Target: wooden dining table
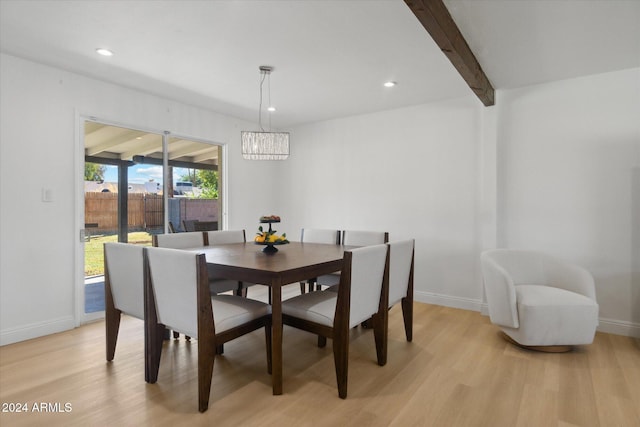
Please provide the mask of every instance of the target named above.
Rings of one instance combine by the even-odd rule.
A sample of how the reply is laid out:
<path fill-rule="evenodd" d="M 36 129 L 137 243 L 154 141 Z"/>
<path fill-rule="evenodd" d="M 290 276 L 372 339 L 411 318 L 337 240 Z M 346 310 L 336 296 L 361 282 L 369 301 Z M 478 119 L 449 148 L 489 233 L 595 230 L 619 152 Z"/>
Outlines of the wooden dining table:
<path fill-rule="evenodd" d="M 285 245 L 277 245 L 278 251 L 274 253 L 266 253 L 261 250 L 265 247 L 252 242 L 227 244 L 192 249 L 205 254 L 207 263 L 212 266 L 217 277 L 270 286 L 272 306 L 272 377 L 273 395 L 283 394 L 282 309 L 282 286 L 342 270 L 344 251 L 350 248 L 341 245 L 291 242 Z"/>

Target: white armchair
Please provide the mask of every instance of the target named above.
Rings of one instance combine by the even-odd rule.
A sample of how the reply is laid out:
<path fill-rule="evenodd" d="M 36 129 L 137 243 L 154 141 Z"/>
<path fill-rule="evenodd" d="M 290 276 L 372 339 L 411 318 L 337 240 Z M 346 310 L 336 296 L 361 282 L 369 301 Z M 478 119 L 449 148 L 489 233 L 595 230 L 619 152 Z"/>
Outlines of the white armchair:
<path fill-rule="evenodd" d="M 598 322 L 598 308 L 593 278 L 589 272 L 580 267 L 560 260 L 544 253 L 523 250 L 497 249 L 484 252 L 481 257 L 483 278 L 491 322 L 500 326 L 507 339 L 518 345 L 536 350 L 557 352 L 570 350 L 572 345 L 592 344 Z"/>

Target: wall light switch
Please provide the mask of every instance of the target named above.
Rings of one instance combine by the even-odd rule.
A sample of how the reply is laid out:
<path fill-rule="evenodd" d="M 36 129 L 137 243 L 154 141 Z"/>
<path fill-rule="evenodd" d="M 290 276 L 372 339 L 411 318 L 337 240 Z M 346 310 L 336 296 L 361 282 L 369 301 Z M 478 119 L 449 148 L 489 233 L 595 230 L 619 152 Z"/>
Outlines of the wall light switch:
<path fill-rule="evenodd" d="M 52 202 L 53 200 L 53 190 L 49 188 L 42 188 L 42 201 L 45 202 Z"/>

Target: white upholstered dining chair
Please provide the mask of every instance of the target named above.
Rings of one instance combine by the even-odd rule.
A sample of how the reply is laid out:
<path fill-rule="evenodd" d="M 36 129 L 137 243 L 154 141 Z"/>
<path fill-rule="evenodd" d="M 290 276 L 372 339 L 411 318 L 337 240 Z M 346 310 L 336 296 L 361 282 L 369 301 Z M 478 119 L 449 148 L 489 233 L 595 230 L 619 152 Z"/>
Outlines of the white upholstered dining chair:
<path fill-rule="evenodd" d="M 353 249 L 344 253 L 344 266 L 341 272 L 340 283 L 337 292 L 309 292 L 282 302 L 283 323 L 319 335 L 318 345 L 322 347 L 326 344 L 326 338 L 332 338 L 336 374 L 339 396 L 344 399 L 347 395 L 349 344 L 349 330 L 355 326 L 372 317 L 378 365 L 383 366 L 386 362 L 387 355 L 388 289 L 388 246 L 383 244 Z"/>
<path fill-rule="evenodd" d="M 387 243 L 389 240 L 389 232 L 354 230 L 342 230 L 342 236 L 341 243 L 346 246 L 367 246 Z"/>
<path fill-rule="evenodd" d="M 208 246 L 237 243 L 246 243 L 246 233 L 244 229 L 240 229 L 238 230 L 221 230 L 209 231 L 205 233 L 206 242 Z M 248 287 L 256 285 L 252 283 L 240 282 L 235 281 L 236 286 L 235 295 L 247 297 Z M 215 279 L 215 269 L 208 267 L 211 280 Z M 215 280 L 228 280 L 224 279 L 216 278 Z"/>
<path fill-rule="evenodd" d="M 322 229 L 317 229 L 303 228 L 301 231 L 301 243 L 310 243 L 333 244 L 340 245 L 340 230 Z M 309 292 L 310 292 L 321 286 L 316 284 L 320 281 L 330 281 L 336 284 L 334 274 L 327 278 L 326 275 L 324 275 L 319 278 L 311 278 L 306 281 L 308 282 L 301 282 L 300 285 L 301 294 L 306 292 L 305 285 L 308 285 Z M 339 281 L 339 272 L 337 272 L 338 276 Z"/>
<path fill-rule="evenodd" d="M 152 238 L 152 243 L 154 247 L 159 247 L 175 249 L 186 249 L 197 248 L 206 246 L 207 233 L 200 231 L 189 231 L 191 232 L 174 233 L 154 235 Z M 243 283 L 222 278 L 218 278 L 213 274 L 212 267 L 206 265 L 209 272 L 209 287 L 211 294 L 219 294 L 232 291 L 237 295 L 241 294 L 242 284 Z M 179 333 L 174 330 L 172 335 L 176 340 L 179 336 Z M 224 350 L 223 346 L 219 346 L 218 351 L 221 355 Z M 185 339 L 190 340 L 190 336 L 186 334 Z"/>
<path fill-rule="evenodd" d="M 122 312 L 123 313 L 144 321 L 143 287 L 144 283 L 143 266 L 143 247 L 138 245 L 111 242 L 104 245 L 105 300 L 106 361 L 112 361 L 114 357 Z"/>
<path fill-rule="evenodd" d="M 197 248 L 206 246 L 207 233 L 218 233 L 216 232 L 209 232 L 196 231 L 192 232 L 174 233 L 153 235 L 153 246 L 176 249 L 186 249 Z M 217 279 L 211 270 L 211 267 L 207 267 L 209 270 L 210 283 L 209 284 L 211 294 L 218 294 L 231 291 L 239 295 L 242 289 L 242 284 L 236 281 L 218 278 Z"/>
<path fill-rule="evenodd" d="M 389 309 L 400 302 L 402 308 L 406 339 L 408 342 L 412 341 L 413 311 L 413 287 L 414 265 L 414 255 L 415 241 L 412 239 L 400 241 L 389 242 Z"/>
<path fill-rule="evenodd" d="M 482 252 L 481 261 L 486 295 L 491 322 L 500 327 L 506 339 L 520 346 L 536 350 L 557 352 L 570 350 L 572 346 L 592 343 L 598 323 L 598 309 L 593 278 L 585 269 L 540 252 L 524 250 L 498 249 Z"/>
<path fill-rule="evenodd" d="M 389 240 L 389 232 L 356 230 L 343 230 L 341 234 L 341 244 L 345 246 L 354 246 L 359 247 L 375 245 L 387 243 Z M 328 287 L 332 290 L 337 290 L 337 286 L 340 281 L 340 272 L 336 272 L 327 275 L 323 275 L 317 278 L 316 286 L 319 290 L 322 286 Z"/>
<path fill-rule="evenodd" d="M 166 327 L 198 339 L 197 353 L 198 361 L 198 408 L 200 412 L 206 411 L 208 407 L 216 348 L 224 343 L 261 328 L 265 330 L 267 369 L 271 374 L 271 307 L 267 304 L 257 301 L 232 295 L 213 295 L 209 292 L 207 267 L 204 254 L 197 254 L 190 252 L 172 249 L 148 247 L 144 251 L 145 258 L 146 278 L 145 282 L 146 330 L 145 356 L 149 364 L 149 383 L 155 383 L 158 377 L 162 348 L 162 332 Z"/>
<path fill-rule="evenodd" d="M 204 246 L 204 236 L 203 232 L 182 232 L 180 233 L 173 233 L 153 235 L 152 240 L 153 246 L 178 249 L 184 249 L 195 248 Z"/>
<path fill-rule="evenodd" d="M 244 229 L 237 230 L 223 230 L 209 231 L 206 233 L 208 245 L 230 244 L 235 243 L 242 243 L 246 242 L 246 233 Z"/>

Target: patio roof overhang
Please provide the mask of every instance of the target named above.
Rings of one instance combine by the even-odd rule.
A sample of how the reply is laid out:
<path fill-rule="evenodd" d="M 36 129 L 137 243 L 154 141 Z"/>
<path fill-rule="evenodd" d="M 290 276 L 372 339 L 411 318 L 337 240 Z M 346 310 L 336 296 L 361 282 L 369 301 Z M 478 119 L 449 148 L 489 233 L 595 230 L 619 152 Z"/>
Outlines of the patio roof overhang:
<path fill-rule="evenodd" d="M 118 241 L 126 242 L 128 238 L 128 168 L 137 164 L 163 165 L 163 135 L 161 134 L 129 129 L 105 124 L 93 121 L 86 121 L 84 139 L 85 162 L 118 166 Z M 169 167 L 218 171 L 219 146 L 170 136 L 168 142 L 168 163 Z M 173 197 L 173 183 L 169 182 L 166 187 L 169 197 Z M 173 180 L 173 173 L 168 176 Z"/>
<path fill-rule="evenodd" d="M 159 134 L 124 128 L 91 121 L 86 121 L 85 126 L 84 147 L 86 162 L 114 165 L 125 165 L 144 164 L 163 165 L 163 159 L 162 135 Z M 194 169 L 218 170 L 219 146 L 170 136 L 168 146 L 168 165 L 174 167 Z"/>

